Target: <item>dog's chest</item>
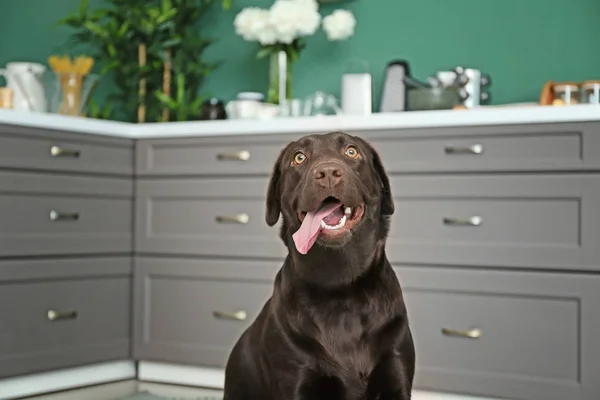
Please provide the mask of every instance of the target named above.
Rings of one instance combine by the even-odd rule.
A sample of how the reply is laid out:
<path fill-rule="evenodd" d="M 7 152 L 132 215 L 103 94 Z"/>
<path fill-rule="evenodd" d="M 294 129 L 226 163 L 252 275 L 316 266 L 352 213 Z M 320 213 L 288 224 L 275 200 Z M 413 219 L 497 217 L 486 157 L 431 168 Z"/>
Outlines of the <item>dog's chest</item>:
<path fill-rule="evenodd" d="M 330 314 L 320 322 L 320 329 L 317 338 L 330 359 L 351 374 L 357 376 L 365 376 L 369 374 L 375 365 L 373 346 L 373 332 L 375 328 L 368 315 L 357 313 L 338 311 L 339 312 Z"/>

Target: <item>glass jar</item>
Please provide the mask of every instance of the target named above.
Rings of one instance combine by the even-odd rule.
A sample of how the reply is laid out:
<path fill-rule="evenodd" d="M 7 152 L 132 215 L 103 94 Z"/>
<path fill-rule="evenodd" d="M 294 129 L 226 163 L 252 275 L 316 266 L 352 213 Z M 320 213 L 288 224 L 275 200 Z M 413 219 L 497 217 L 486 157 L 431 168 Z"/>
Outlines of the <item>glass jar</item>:
<path fill-rule="evenodd" d="M 579 86 L 574 83 L 561 83 L 556 85 L 555 85 L 553 89 L 554 93 L 554 98 L 553 105 L 569 105 L 578 104 L 580 99 Z"/>
<path fill-rule="evenodd" d="M 582 103 L 593 104 L 600 104 L 600 81 L 585 81 L 582 85 Z"/>

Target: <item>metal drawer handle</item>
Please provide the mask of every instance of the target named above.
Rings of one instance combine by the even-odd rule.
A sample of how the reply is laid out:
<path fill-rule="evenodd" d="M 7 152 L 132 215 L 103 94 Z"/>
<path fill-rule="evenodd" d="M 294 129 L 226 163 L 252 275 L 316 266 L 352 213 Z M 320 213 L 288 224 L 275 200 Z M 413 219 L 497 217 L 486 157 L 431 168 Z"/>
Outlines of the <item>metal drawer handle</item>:
<path fill-rule="evenodd" d="M 480 144 L 475 144 L 470 146 L 464 147 L 458 147 L 448 146 L 444 148 L 445 153 L 450 155 L 459 154 L 467 154 L 478 155 L 482 154 L 483 150 L 483 146 Z"/>
<path fill-rule="evenodd" d="M 481 225 L 483 221 L 481 217 L 479 216 L 472 216 L 472 217 L 465 219 L 446 217 L 443 218 L 443 221 L 444 225 L 457 226 L 479 226 Z"/>
<path fill-rule="evenodd" d="M 215 218 L 218 223 L 226 223 L 243 224 L 247 224 L 249 221 L 249 215 L 244 213 L 239 214 L 230 216 L 218 216 Z"/>
<path fill-rule="evenodd" d="M 442 334 L 446 335 L 447 336 L 460 337 L 472 339 L 477 339 L 481 337 L 482 333 L 483 332 L 479 329 L 463 330 L 459 330 L 444 328 L 441 329 Z"/>
<path fill-rule="evenodd" d="M 217 159 L 220 160 L 227 160 L 244 161 L 248 161 L 250 158 L 250 152 L 246 150 L 241 151 L 229 153 L 221 153 L 217 154 Z"/>
<path fill-rule="evenodd" d="M 215 318 L 222 319 L 241 321 L 245 321 L 247 317 L 247 313 L 244 311 L 240 310 L 240 311 L 231 312 L 213 311 L 213 315 Z"/>
<path fill-rule="evenodd" d="M 51 210 L 49 216 L 51 221 L 74 221 L 79 220 L 81 214 L 77 213 L 65 213 L 54 210 Z"/>
<path fill-rule="evenodd" d="M 81 155 L 79 150 L 68 149 L 64 149 L 59 146 L 52 146 L 50 149 L 50 153 L 52 157 L 68 157 L 77 158 Z"/>
<path fill-rule="evenodd" d="M 47 311 L 47 319 L 50 321 L 66 320 L 75 319 L 78 317 L 78 313 L 74 310 L 70 311 L 62 312 L 51 309 Z"/>

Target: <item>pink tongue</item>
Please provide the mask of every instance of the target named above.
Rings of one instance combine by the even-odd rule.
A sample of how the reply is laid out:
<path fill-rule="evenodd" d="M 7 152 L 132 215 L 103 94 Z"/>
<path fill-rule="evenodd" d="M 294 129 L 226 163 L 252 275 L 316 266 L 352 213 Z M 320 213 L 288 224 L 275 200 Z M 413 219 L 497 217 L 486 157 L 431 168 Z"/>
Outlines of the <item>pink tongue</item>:
<path fill-rule="evenodd" d="M 293 234 L 293 239 L 299 253 L 306 254 L 315 242 L 321 229 L 321 221 L 336 209 L 340 207 L 341 203 L 336 202 L 334 203 L 328 203 L 320 207 L 317 211 L 309 212 L 306 215 L 298 231 Z"/>

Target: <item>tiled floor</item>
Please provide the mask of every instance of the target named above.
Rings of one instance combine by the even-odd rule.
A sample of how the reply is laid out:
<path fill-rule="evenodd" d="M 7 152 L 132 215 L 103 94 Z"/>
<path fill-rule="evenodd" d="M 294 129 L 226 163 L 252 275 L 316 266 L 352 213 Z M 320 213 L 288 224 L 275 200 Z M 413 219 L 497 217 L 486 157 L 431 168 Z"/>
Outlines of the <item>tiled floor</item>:
<path fill-rule="evenodd" d="M 159 396 L 164 396 L 169 398 L 179 400 L 214 399 L 219 399 L 223 396 L 221 391 L 208 389 L 185 387 L 180 386 L 140 382 L 132 380 L 107 384 L 55 393 L 29 397 L 25 400 L 120 400 L 141 392 L 147 392 Z"/>
<path fill-rule="evenodd" d="M 131 381 L 120 382 L 100 385 L 86 388 L 67 391 L 63 392 L 30 397 L 20 400 L 128 400 L 127 398 L 138 393 L 145 392 L 175 400 L 206 400 L 221 399 L 222 392 L 217 390 L 144 382 Z M 417 391 L 412 396 L 413 400 L 495 400 L 486 398 L 474 397 L 451 394 L 424 392 Z M 129 400 L 142 400 L 137 395 Z"/>

